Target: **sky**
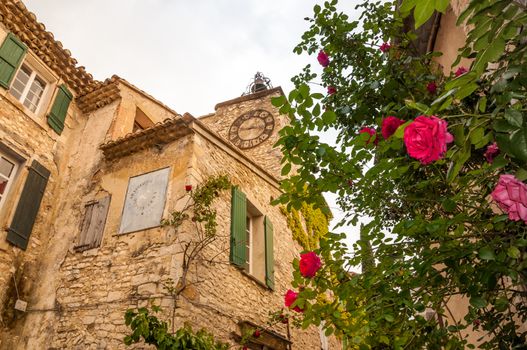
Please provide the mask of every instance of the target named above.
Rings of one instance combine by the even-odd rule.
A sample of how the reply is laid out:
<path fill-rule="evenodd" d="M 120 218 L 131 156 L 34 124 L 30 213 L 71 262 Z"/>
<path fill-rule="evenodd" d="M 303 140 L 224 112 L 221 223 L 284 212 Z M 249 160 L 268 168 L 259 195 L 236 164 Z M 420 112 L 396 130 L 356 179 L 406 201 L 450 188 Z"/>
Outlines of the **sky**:
<path fill-rule="evenodd" d="M 240 96 L 245 90 L 256 72 L 260 71 L 270 78 L 273 86 L 281 86 L 286 94 L 293 88 L 290 79 L 309 63 L 318 66 L 315 56 L 296 55 L 292 51 L 310 25 L 303 19 L 312 15 L 312 8 L 318 1 L 304 0 L 94 0 L 83 1 L 61 0 L 23 0 L 29 10 L 35 13 L 37 17 L 72 54 L 82 66 L 98 80 L 103 80 L 117 74 L 161 101 L 181 114 L 188 112 L 196 117 L 213 112 L 216 103 Z M 359 15 L 354 9 L 359 0 L 342 0 L 339 8 L 353 18 Z M 328 202 L 337 221 L 341 214 L 332 195 L 327 195 Z M 357 229 L 345 228 L 349 243 L 357 239 Z M 328 134 L 326 143 L 335 138 Z"/>

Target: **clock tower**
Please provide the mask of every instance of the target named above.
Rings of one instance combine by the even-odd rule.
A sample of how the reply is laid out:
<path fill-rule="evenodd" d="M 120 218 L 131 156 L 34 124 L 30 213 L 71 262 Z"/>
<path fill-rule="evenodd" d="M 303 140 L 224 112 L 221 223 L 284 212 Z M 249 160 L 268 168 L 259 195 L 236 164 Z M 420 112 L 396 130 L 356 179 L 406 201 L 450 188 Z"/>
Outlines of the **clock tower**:
<path fill-rule="evenodd" d="M 269 79 L 262 74 L 258 72 L 251 81 L 244 94 L 240 97 L 220 103 L 215 106 L 215 113 L 199 118 L 207 127 L 220 136 L 242 153 L 261 166 L 272 175 L 279 179 L 281 167 L 280 163 L 281 157 L 280 149 L 273 146 L 279 139 L 278 131 L 289 123 L 288 116 L 280 114 L 277 108 L 271 104 L 271 99 L 284 94 L 280 87 L 273 88 Z"/>

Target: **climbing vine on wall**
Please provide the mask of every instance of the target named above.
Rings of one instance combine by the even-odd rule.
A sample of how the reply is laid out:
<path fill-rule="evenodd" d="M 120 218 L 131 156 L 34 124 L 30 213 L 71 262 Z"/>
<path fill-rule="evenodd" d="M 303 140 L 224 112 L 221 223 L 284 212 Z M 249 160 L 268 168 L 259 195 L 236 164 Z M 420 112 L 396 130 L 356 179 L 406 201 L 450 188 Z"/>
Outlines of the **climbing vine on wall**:
<path fill-rule="evenodd" d="M 287 224 L 292 233 L 293 239 L 299 243 L 305 250 L 314 250 L 318 245 L 320 240 L 328 231 L 329 222 L 331 219 L 331 215 L 323 213 L 321 209 L 314 208 L 312 204 L 303 203 L 299 211 L 293 208 L 289 211 L 284 207 L 280 207 L 281 212 L 287 219 Z M 305 226 L 301 222 L 303 217 Z"/>
<path fill-rule="evenodd" d="M 218 239 L 217 230 L 216 211 L 213 205 L 215 200 L 220 196 L 221 192 L 230 188 L 231 184 L 229 178 L 225 175 L 218 175 L 208 179 L 194 189 L 191 185 L 186 185 L 185 189 L 188 195 L 188 199 L 182 210 L 175 210 L 170 213 L 168 218 L 162 220 L 161 224 L 166 227 L 172 227 L 177 233 L 185 222 L 189 222 L 193 228 L 190 236 L 180 235 L 176 236 L 181 245 L 182 259 L 182 271 L 180 279 L 175 282 L 171 279 L 167 279 L 162 283 L 169 297 L 173 300 L 171 315 L 171 332 L 169 332 L 168 323 L 157 318 L 154 314 L 161 310 L 159 306 L 153 305 L 151 313 L 147 308 L 141 308 L 137 310 L 127 310 L 125 317 L 126 325 L 131 328 L 132 334 L 125 337 L 124 342 L 128 345 L 142 341 L 154 345 L 160 349 L 185 349 L 220 350 L 227 349 L 228 345 L 214 340 L 213 336 L 205 330 L 201 330 L 195 333 L 187 323 L 176 331 L 175 326 L 175 320 L 179 297 L 193 282 L 189 280 L 189 272 L 190 268 L 197 265 L 204 250 Z"/>

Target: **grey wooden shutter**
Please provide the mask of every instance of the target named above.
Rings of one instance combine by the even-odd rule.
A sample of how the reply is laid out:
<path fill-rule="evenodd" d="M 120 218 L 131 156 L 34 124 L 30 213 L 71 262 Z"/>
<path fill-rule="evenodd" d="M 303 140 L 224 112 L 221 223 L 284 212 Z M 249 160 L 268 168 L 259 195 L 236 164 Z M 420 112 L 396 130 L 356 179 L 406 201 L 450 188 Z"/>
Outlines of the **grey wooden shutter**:
<path fill-rule="evenodd" d="M 105 225 L 110 202 L 110 195 L 97 201 L 91 202 L 86 205 L 86 210 L 79 237 L 75 250 L 78 251 L 82 251 L 94 248 L 99 247 L 101 243 Z"/>
<path fill-rule="evenodd" d="M 231 231 L 230 262 L 240 267 L 244 267 L 246 260 L 246 218 L 247 214 L 246 203 L 246 195 L 236 187 L 232 187 L 231 219 Z"/>
<path fill-rule="evenodd" d="M 272 223 L 266 215 L 264 222 L 265 228 L 265 251 L 266 273 L 266 284 L 270 289 L 274 289 L 274 263 L 273 240 L 273 227 Z"/>
<path fill-rule="evenodd" d="M 24 250 L 27 248 L 28 243 L 39 209 L 50 174 L 51 172 L 34 159 L 31 166 L 25 183 L 12 221 L 8 231 L 7 240 L 11 243 L 19 247 Z"/>

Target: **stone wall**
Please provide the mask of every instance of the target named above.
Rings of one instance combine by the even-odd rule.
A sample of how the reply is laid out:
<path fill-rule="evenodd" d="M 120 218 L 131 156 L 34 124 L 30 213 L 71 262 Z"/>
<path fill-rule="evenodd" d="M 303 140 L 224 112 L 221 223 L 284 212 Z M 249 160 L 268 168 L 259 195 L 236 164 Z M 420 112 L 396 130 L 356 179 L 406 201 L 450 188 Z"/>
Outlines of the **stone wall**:
<path fill-rule="evenodd" d="M 457 58 L 458 54 L 458 50 L 464 46 L 469 29 L 468 27 L 463 24 L 459 26 L 456 25 L 457 19 L 459 15 L 468 4 L 469 0 L 453 0 L 451 4 L 444 15 L 442 13 L 439 27 L 435 41 L 434 51 L 442 52 L 444 54 L 438 57 L 434 57 L 434 61 L 438 63 L 443 72 L 447 76 L 458 67 L 463 66 L 468 69 L 471 65 L 472 59 L 462 58 L 460 62 L 456 67 L 452 68 L 451 65 Z"/>
<path fill-rule="evenodd" d="M 279 139 L 278 131 L 289 123 L 289 116 L 279 114 L 278 109 L 271 104 L 271 98 L 280 96 L 282 92 L 281 88 L 275 88 L 275 89 L 264 91 L 256 94 L 245 96 L 218 104 L 215 113 L 199 119 L 212 130 L 220 135 L 223 139 L 228 140 L 228 135 L 230 127 L 234 120 L 245 113 L 255 109 L 262 109 L 268 111 L 273 115 L 275 122 L 273 133 L 269 138 L 258 146 L 253 148 L 242 150 L 243 153 L 258 164 L 263 166 L 270 174 L 274 175 L 277 179 L 281 178 L 280 173 L 281 168 L 280 163 L 282 156 L 279 148 L 272 147 Z"/>
<path fill-rule="evenodd" d="M 51 94 L 55 85 L 51 85 L 47 99 L 45 94 L 37 113 L 32 113 L 17 100 L 5 89 L 0 87 L 0 142 L 2 149 L 17 155 L 21 163 L 18 173 L 13 182 L 0 214 L 0 226 L 2 230 L 0 237 L 0 326 L 0 348 L 9 348 L 5 341 L 10 337 L 2 334 L 20 324 L 21 313 L 15 311 L 13 307 L 17 297 L 16 288 L 21 299 L 28 300 L 30 291 L 37 286 L 37 278 L 40 274 L 40 257 L 54 234 L 51 226 L 56 214 L 56 199 L 62 190 L 63 178 L 68 160 L 68 147 L 75 129 L 86 120 L 73 105 L 69 108 L 64 132 L 59 137 L 47 124 L 46 117 L 53 101 Z M 23 251 L 7 242 L 7 231 L 14 213 L 28 173 L 28 169 L 33 160 L 37 160 L 51 172 L 27 249 Z M 0 23 L 0 41 L 4 39 L 7 32 Z M 52 71 L 45 74 L 53 75 Z M 56 84 L 62 83 L 57 79 Z M 31 60 L 38 60 L 32 56 Z M 37 63 L 44 66 L 42 62 Z"/>

